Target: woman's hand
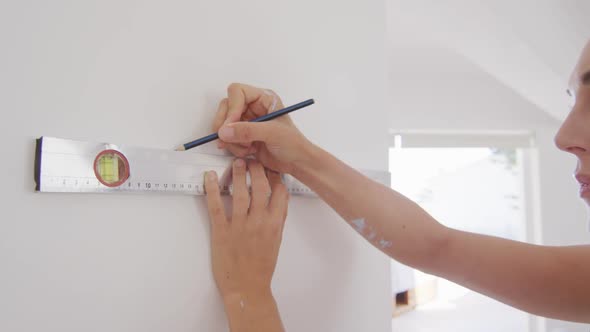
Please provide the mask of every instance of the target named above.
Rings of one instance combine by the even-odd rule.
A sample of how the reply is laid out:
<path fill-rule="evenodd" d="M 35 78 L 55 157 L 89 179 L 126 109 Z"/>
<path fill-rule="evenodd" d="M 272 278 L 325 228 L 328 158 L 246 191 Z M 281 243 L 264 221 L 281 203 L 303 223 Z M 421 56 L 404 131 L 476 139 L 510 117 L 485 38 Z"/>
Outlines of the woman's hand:
<path fill-rule="evenodd" d="M 242 157 L 253 154 L 266 167 L 279 172 L 292 174 L 297 165 L 305 162 L 311 148 L 311 144 L 295 126 L 289 116 L 282 116 L 271 121 L 260 123 L 254 123 L 246 122 L 283 108 L 283 104 L 279 97 L 272 91 L 243 84 L 233 83 L 228 88 L 228 97 L 221 101 L 213 126 L 213 130 L 218 132 L 220 137 L 219 148 L 225 148 L 238 157 Z"/>
<path fill-rule="evenodd" d="M 212 266 L 214 278 L 224 302 L 230 323 L 231 330 L 248 331 L 275 331 L 282 330 L 280 319 L 271 291 L 271 281 L 276 266 L 285 220 L 287 215 L 288 193 L 278 173 L 268 170 L 268 179 L 265 170 L 259 162 L 236 159 L 233 164 L 233 209 L 231 218 L 226 217 L 216 173 L 211 171 L 206 174 L 205 184 L 209 214 L 211 222 L 211 240 Z M 246 184 L 246 173 L 249 169 L 251 180 L 251 195 Z"/>

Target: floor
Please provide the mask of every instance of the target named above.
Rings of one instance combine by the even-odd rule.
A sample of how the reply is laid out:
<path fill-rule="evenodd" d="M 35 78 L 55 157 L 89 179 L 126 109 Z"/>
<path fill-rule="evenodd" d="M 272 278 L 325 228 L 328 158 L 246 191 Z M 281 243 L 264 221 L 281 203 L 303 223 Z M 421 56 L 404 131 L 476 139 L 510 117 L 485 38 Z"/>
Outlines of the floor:
<path fill-rule="evenodd" d="M 393 319 L 392 323 L 394 332 L 494 332 L 527 332 L 529 319 L 527 314 L 484 296 L 449 283 L 442 288 L 454 292 L 454 298 L 448 295 L 443 299 L 437 300 Z"/>

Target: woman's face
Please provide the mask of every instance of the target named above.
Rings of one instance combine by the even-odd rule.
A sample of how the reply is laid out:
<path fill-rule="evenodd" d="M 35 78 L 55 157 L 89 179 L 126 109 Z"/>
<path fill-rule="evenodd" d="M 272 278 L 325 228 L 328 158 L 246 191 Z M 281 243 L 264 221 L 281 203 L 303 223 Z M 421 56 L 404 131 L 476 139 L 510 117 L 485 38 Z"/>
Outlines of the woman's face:
<path fill-rule="evenodd" d="M 568 116 L 562 125 L 555 139 L 557 145 L 559 149 L 573 154 L 577 157 L 578 161 L 575 172 L 575 176 L 580 185 L 580 196 L 590 207 L 590 41 L 586 46 L 572 74 L 569 85 L 568 93 L 572 97 L 573 107 Z"/>

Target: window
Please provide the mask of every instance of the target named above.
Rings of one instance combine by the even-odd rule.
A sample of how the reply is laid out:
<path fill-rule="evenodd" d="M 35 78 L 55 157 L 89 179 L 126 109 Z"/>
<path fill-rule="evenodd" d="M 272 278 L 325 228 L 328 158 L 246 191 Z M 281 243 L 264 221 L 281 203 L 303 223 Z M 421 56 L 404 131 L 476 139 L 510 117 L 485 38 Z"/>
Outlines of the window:
<path fill-rule="evenodd" d="M 531 181 L 535 169 L 531 166 L 534 153 L 532 136 L 528 133 L 447 133 L 409 132 L 395 135 L 389 153 L 392 188 L 415 201 L 441 223 L 452 228 L 516 240 L 535 242 L 533 203 L 529 197 Z M 446 280 L 419 272 L 393 261 L 392 266 L 393 299 L 395 304 L 393 325 L 394 331 L 417 330 L 454 331 L 485 331 L 487 325 L 490 331 L 531 331 L 529 315 Z"/>

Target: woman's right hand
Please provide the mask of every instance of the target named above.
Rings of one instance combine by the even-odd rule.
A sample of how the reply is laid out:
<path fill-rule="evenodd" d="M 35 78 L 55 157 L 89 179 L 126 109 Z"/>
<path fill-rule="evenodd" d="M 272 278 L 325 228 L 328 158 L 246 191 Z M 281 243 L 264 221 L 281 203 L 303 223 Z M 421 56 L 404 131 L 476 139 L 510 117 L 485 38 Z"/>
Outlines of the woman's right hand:
<path fill-rule="evenodd" d="M 272 91 L 238 83 L 231 83 L 228 88 L 228 97 L 221 101 L 213 126 L 213 130 L 217 131 L 220 137 L 219 148 L 225 148 L 238 157 L 242 157 L 253 154 L 264 166 L 277 172 L 292 174 L 298 164 L 305 163 L 312 145 L 296 127 L 288 115 L 283 116 L 268 122 L 253 123 L 248 121 L 278 110 L 284 107 L 279 96 Z"/>

